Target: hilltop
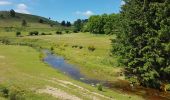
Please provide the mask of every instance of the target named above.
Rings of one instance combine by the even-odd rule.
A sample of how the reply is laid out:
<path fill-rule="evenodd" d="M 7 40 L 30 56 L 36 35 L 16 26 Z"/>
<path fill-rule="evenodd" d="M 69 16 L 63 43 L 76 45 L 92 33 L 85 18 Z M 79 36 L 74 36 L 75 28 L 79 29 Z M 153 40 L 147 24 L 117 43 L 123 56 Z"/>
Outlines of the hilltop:
<path fill-rule="evenodd" d="M 59 26 L 59 23 L 56 21 L 54 21 L 49 18 L 47 18 L 35 15 L 27 14 L 17 13 L 16 11 L 15 17 L 13 17 L 11 16 L 9 11 L 0 11 L 0 26 L 1 28 L 6 27 L 21 27 L 22 20 L 26 20 L 26 21 L 28 25 L 27 27 L 34 28 L 47 28 Z"/>

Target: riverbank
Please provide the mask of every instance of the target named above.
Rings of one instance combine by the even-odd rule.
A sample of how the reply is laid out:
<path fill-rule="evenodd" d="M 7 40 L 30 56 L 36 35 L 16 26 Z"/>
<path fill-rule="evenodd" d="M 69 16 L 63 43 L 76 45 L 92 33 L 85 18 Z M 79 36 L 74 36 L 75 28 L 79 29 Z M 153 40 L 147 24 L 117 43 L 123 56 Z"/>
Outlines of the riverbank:
<path fill-rule="evenodd" d="M 96 98 L 100 100 L 116 99 L 121 100 L 127 98 L 134 100 L 139 99 L 143 99 L 139 97 L 134 95 L 128 95 L 123 93 L 123 94 L 118 91 L 112 91 L 106 88 L 104 88 L 104 92 L 98 91 L 97 88 L 71 79 L 57 70 L 55 70 L 42 62 L 39 57 L 40 53 L 34 49 L 31 48 L 26 46 L 18 46 L 4 45 L 0 45 L 0 53 L 1 57 L 0 68 L 0 76 L 4 77 L 0 77 L 0 81 L 1 85 L 2 86 L 6 87 L 10 91 L 15 87 L 19 88 L 20 90 L 24 92 L 24 97 L 28 100 L 54 100 L 57 98 L 59 99 L 64 98 L 65 94 L 66 95 L 74 99 L 77 98 L 85 100 L 91 100 L 92 98 Z"/>

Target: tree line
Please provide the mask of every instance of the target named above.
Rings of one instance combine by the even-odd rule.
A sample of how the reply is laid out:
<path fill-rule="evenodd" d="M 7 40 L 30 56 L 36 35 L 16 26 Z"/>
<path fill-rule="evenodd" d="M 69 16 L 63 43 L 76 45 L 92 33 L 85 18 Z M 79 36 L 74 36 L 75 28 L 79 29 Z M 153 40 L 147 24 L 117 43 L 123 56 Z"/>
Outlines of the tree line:
<path fill-rule="evenodd" d="M 125 74 L 128 79 L 133 83 L 137 83 L 141 85 L 146 87 L 159 88 L 170 82 L 170 44 L 170 0 L 124 0 L 125 4 L 126 5 L 122 5 L 121 12 L 118 14 L 113 14 L 107 15 L 107 14 L 91 16 L 88 20 L 84 22 L 84 21 L 79 19 L 74 22 L 74 26 L 77 31 L 87 31 L 93 34 L 116 34 L 117 38 L 112 41 L 112 53 L 120 57 L 119 61 L 125 68 Z"/>
<path fill-rule="evenodd" d="M 125 73 L 128 78 L 129 79 L 135 83 L 139 83 L 141 85 L 146 87 L 159 88 L 165 84 L 169 83 L 170 77 L 170 23 L 170 0 L 124 0 L 126 4 L 122 6 L 122 10 L 120 14 L 121 15 L 123 19 L 121 29 L 122 30 L 120 34 L 117 34 L 117 38 L 111 42 L 113 47 L 112 53 L 116 55 L 121 56 L 121 60 L 120 61 L 125 67 Z"/>
<path fill-rule="evenodd" d="M 104 14 L 102 15 L 94 15 L 92 16 L 88 19 L 83 20 L 79 19 L 74 22 L 74 26 L 76 31 L 91 32 L 89 33 L 98 34 L 113 34 L 117 32 L 119 32 L 119 31 L 121 27 L 120 28 L 121 21 L 120 14 L 113 14 L 107 15 L 109 14 Z"/>

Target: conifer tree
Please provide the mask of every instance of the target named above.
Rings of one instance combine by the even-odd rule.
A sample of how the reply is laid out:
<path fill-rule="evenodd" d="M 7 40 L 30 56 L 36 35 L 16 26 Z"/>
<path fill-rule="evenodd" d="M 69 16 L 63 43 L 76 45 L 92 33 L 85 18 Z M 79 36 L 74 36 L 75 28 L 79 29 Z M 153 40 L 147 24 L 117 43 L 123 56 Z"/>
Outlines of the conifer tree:
<path fill-rule="evenodd" d="M 170 25 L 170 0 L 124 0 L 125 4 L 122 8 L 121 15 L 124 19 L 123 24 L 123 31 L 121 34 L 117 34 L 117 39 L 113 40 L 112 45 L 113 43 L 113 53 L 119 55 L 123 59 L 119 60 L 124 64 L 126 70 L 125 73 L 127 77 L 135 79 L 137 83 L 138 82 L 142 85 L 148 87 L 159 88 L 161 84 L 165 82 L 170 79 Z"/>

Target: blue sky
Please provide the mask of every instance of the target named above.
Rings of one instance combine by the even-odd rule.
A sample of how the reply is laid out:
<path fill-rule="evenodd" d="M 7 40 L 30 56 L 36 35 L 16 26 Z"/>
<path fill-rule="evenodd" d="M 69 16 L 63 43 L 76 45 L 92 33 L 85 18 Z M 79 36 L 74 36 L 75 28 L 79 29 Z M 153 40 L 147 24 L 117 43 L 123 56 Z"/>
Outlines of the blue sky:
<path fill-rule="evenodd" d="M 58 21 L 67 20 L 72 22 L 78 18 L 83 19 L 87 18 L 92 15 L 107 13 L 107 14 L 114 13 L 118 13 L 120 10 L 120 8 L 123 3 L 121 0 L 0 0 L 0 10 L 8 10 L 13 9 L 18 12 L 23 13 L 32 14 L 47 17 L 47 18 L 49 17 L 53 19 Z"/>

